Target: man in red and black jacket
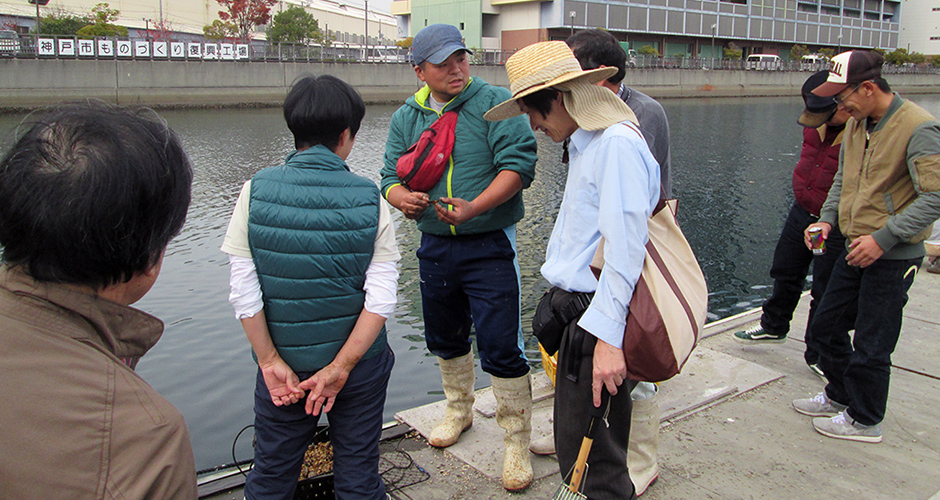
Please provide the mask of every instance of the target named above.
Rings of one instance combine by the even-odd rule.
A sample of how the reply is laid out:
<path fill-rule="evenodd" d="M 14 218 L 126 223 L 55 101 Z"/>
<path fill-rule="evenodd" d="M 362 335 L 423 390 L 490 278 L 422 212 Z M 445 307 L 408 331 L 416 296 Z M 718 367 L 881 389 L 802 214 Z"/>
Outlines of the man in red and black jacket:
<path fill-rule="evenodd" d="M 804 127 L 802 151 L 793 174 L 793 187 L 796 200 L 787 217 L 775 250 L 770 274 L 774 281 L 772 295 L 763 305 L 760 323 L 752 328 L 734 333 L 735 340 L 749 344 L 785 343 L 794 310 L 799 301 L 811 263 L 813 267 L 810 310 L 805 339 L 806 344 L 805 359 L 811 370 L 818 375 L 823 376 L 818 366 L 819 356 L 808 327 L 828 282 L 835 261 L 844 245 L 844 236 L 834 227 L 826 242 L 826 248 L 837 249 L 814 257 L 813 252 L 805 246 L 803 232 L 809 225 L 816 222 L 838 168 L 842 136 L 845 125 L 850 116 L 847 112 L 838 109 L 834 98 L 817 96 L 811 91 L 826 81 L 829 71 L 821 71 L 811 76 L 802 87 L 805 109 L 797 121 Z"/>

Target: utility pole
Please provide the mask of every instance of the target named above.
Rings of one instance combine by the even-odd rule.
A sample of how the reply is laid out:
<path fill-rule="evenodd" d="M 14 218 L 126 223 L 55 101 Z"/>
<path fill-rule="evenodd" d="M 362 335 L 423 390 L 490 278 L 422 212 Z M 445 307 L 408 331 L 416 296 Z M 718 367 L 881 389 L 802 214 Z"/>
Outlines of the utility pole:
<path fill-rule="evenodd" d="M 573 10 L 569 12 L 569 14 L 571 21 L 570 25 L 570 29 L 572 36 L 574 33 L 574 23 L 576 15 L 576 11 Z"/>
<path fill-rule="evenodd" d="M 368 52 L 369 48 L 368 39 L 368 0 L 365 0 L 364 18 L 365 22 L 365 33 L 364 38 L 365 52 L 366 62 L 370 61 L 369 60 L 369 56 Z"/>
<path fill-rule="evenodd" d="M 712 69 L 714 69 L 715 51 L 715 39 L 717 27 L 717 23 L 716 23 L 711 26 L 712 32 L 712 42 L 711 53 L 712 65 Z"/>
<path fill-rule="evenodd" d="M 40 26 L 41 22 L 40 15 L 40 6 L 44 6 L 48 4 L 50 0 L 28 0 L 28 3 L 35 4 L 36 6 L 36 24 L 37 22 L 36 30 L 36 34 L 39 35 L 40 33 Z"/>

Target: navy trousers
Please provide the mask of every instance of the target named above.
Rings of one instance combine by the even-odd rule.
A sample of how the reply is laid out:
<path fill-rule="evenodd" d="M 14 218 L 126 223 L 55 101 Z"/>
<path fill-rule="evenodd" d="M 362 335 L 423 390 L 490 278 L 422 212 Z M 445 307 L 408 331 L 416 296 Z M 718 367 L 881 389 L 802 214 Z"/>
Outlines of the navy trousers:
<path fill-rule="evenodd" d="M 380 500 L 386 498 L 385 487 L 378 470 L 380 440 L 387 385 L 395 357 L 389 347 L 381 353 L 369 359 L 360 361 L 350 373 L 348 379 L 327 416 L 330 426 L 330 438 L 333 449 L 333 465 L 335 497 L 339 500 Z M 255 400 L 255 452 L 253 469 L 249 472 L 244 491 L 248 500 L 293 500 L 305 453 L 315 437 L 319 416 L 306 415 L 303 401 L 292 405 L 277 407 L 272 402 L 260 370 L 256 378 Z M 297 373 L 302 381 L 314 373 Z"/>
<path fill-rule="evenodd" d="M 520 313 L 520 278 L 515 248 L 515 228 L 465 236 L 439 236 L 423 233 L 418 251 L 426 342 L 430 352 L 444 359 L 452 359 L 471 352 L 470 328 L 474 326 L 482 369 L 491 375 L 502 378 L 518 378 L 528 373 L 529 368 L 524 355 Z"/>
<path fill-rule="evenodd" d="M 788 333 L 793 314 L 804 288 L 810 264 L 814 265 L 809 314 L 805 335 L 806 349 L 804 355 L 807 364 L 816 364 L 819 360 L 819 348 L 812 336 L 810 327 L 821 299 L 825 291 L 836 260 L 845 246 L 845 239 L 837 227 L 833 227 L 826 242 L 826 253 L 816 257 L 805 245 L 803 235 L 805 228 L 819 220 L 795 202 L 785 222 L 775 249 L 770 275 L 774 281 L 772 294 L 764 304 L 761 319 L 761 326 L 769 333 L 779 335 Z"/>
<path fill-rule="evenodd" d="M 908 298 L 908 291 L 923 259 L 895 260 L 879 259 L 866 268 L 850 266 L 845 259 L 847 252 L 843 251 L 835 266 L 828 287 L 812 324 L 813 336 L 821 347 L 820 365 L 828 381 L 825 391 L 831 400 L 848 406 L 849 415 L 861 424 L 872 425 L 880 423 L 884 419 L 890 379 L 891 357 L 899 339 L 903 310 Z M 850 329 L 855 329 L 854 338 L 849 338 Z"/>

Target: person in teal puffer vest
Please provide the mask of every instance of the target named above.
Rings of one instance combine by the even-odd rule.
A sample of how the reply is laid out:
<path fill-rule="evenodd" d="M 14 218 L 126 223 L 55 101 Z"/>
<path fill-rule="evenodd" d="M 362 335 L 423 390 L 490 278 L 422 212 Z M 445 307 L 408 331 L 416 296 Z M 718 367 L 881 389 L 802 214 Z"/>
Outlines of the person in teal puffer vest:
<path fill-rule="evenodd" d="M 297 148 L 282 165 L 261 170 L 242 189 L 222 247 L 231 259 L 230 299 L 245 330 L 259 367 L 255 391 L 255 458 L 245 488 L 246 499 L 293 499 L 305 451 L 315 437 L 321 409 L 328 416 L 333 453 L 334 490 L 337 499 L 383 499 L 387 496 L 378 470 L 379 442 L 387 386 L 394 359 L 386 338 L 385 319 L 395 310 L 399 255 L 388 206 L 374 182 L 351 173 L 346 163 L 365 111 L 364 103 L 351 86 L 331 76 L 305 77 L 296 82 L 284 102 L 284 114 Z"/>
<path fill-rule="evenodd" d="M 506 448 L 502 478 L 505 489 L 518 490 L 529 486 L 533 476 L 529 456 L 531 393 L 528 364 L 522 349 L 520 306 L 520 280 L 516 249 L 515 225 L 524 215 L 522 190 L 532 183 L 537 155 L 534 135 L 523 118 L 496 123 L 483 120 L 484 111 L 510 97 L 508 90 L 469 76 L 468 50 L 455 26 L 436 24 L 424 28 L 415 36 L 412 46 L 417 77 L 427 84 L 394 113 L 390 126 L 380 184 L 385 197 L 408 218 L 415 220 L 422 235 L 418 255 L 426 342 L 431 353 L 438 357 L 447 404 L 443 422 L 427 436 L 431 446 L 450 447 L 471 424 L 475 376 L 470 334 L 475 331 L 482 369 L 489 374 L 498 404 L 496 417 L 499 425 L 506 430 Z M 397 160 L 442 113 L 458 109 L 453 152 L 441 179 L 427 192 L 412 191 L 401 183 L 396 173 Z"/>

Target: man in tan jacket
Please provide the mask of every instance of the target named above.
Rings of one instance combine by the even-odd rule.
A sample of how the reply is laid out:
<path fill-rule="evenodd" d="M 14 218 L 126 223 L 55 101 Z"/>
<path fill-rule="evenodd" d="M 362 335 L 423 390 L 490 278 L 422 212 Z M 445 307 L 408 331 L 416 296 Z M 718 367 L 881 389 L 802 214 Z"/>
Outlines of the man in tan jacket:
<path fill-rule="evenodd" d="M 940 212 L 940 124 L 927 111 L 893 93 L 880 73 L 884 58 L 876 52 L 850 50 L 833 58 L 828 80 L 813 91 L 817 95 L 834 97 L 840 108 L 853 116 L 846 125 L 838 170 L 817 223 L 808 226 L 804 238 L 809 247 L 809 229 L 819 227 L 825 239 L 836 223 L 846 238 L 846 248 L 826 248 L 841 253 L 810 328 L 820 348 L 820 365 L 828 381 L 825 391 L 812 398 L 794 400 L 793 405 L 797 412 L 814 417 L 813 427 L 823 435 L 833 438 L 875 443 L 882 441 L 881 423 L 885 415 L 891 367 L 891 356 L 899 339 L 903 310 L 912 281 L 924 258 L 924 242 Z"/>
<path fill-rule="evenodd" d="M 0 269 L 0 371 L 5 379 L 0 386 L 0 497 L 14 499 L 196 499 L 194 456 L 182 415 L 132 370 L 140 358 L 156 343 L 163 331 L 162 321 L 129 306 L 145 295 L 157 278 L 168 242 L 182 229 L 189 203 L 192 169 L 174 133 L 150 111 L 135 113 L 97 103 L 58 108 L 38 118 L 0 162 L 0 244 L 3 248 L 3 265 Z"/>

